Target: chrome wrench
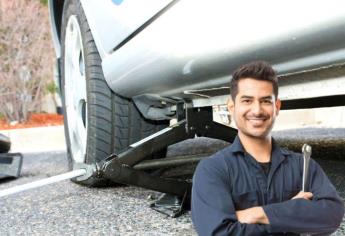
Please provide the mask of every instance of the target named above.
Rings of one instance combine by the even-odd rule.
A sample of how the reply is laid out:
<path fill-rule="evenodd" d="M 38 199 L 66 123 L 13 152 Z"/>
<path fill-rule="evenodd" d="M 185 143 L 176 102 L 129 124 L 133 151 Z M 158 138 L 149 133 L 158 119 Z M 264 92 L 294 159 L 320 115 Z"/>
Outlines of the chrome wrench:
<path fill-rule="evenodd" d="M 302 147 L 303 159 L 303 169 L 302 186 L 302 191 L 304 192 L 308 191 L 308 187 L 307 189 L 308 184 L 308 180 L 309 164 L 312 151 L 312 147 L 307 144 L 304 144 Z M 309 236 L 312 234 L 306 233 L 302 233 L 301 236 Z"/>
<path fill-rule="evenodd" d="M 312 147 L 307 144 L 304 144 L 302 148 L 303 156 L 303 169 L 302 186 L 302 191 L 304 192 L 308 191 L 307 187 L 308 185 L 307 178 L 308 176 L 309 164 L 312 151 Z"/>

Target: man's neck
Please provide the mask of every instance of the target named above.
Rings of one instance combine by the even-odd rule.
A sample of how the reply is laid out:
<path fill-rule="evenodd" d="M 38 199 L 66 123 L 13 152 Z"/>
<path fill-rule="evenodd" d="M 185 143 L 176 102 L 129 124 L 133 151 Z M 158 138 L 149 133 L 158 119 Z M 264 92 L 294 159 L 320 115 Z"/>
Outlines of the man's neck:
<path fill-rule="evenodd" d="M 241 133 L 239 133 L 239 137 L 244 148 L 247 153 L 248 153 L 255 158 L 257 162 L 270 162 L 271 158 L 272 142 L 271 136 L 270 135 L 265 138 L 255 138 L 247 136 Z"/>

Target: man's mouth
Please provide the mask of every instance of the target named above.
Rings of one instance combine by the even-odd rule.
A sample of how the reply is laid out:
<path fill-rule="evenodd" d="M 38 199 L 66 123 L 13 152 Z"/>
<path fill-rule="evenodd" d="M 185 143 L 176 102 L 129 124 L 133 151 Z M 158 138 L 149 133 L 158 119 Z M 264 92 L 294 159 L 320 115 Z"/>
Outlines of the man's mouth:
<path fill-rule="evenodd" d="M 254 125 L 259 125 L 263 124 L 266 120 L 268 118 L 264 117 L 247 117 L 247 120 L 253 124 Z"/>

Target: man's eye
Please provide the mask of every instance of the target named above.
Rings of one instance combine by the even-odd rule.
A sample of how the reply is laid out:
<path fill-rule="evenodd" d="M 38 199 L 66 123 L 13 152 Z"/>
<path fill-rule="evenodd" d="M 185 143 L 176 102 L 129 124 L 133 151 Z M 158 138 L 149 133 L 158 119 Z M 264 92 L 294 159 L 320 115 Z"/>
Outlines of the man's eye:
<path fill-rule="evenodd" d="M 266 104 L 272 104 L 272 101 L 270 100 L 264 100 L 263 103 Z"/>
<path fill-rule="evenodd" d="M 250 100 L 248 99 L 244 100 L 242 100 L 242 103 L 250 103 Z"/>

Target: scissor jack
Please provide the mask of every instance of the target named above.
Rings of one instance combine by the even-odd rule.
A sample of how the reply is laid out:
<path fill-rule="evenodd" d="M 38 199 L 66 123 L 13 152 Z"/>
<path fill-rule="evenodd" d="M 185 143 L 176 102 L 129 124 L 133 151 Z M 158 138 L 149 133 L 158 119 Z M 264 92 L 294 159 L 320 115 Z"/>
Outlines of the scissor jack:
<path fill-rule="evenodd" d="M 16 189 L 8 189 L 5 191 L 0 191 L 0 197 L 28 189 L 32 186 L 36 187 L 70 178 L 76 178 L 77 181 L 84 181 L 90 178 L 94 178 L 107 179 L 116 183 L 138 186 L 144 188 L 161 192 L 165 194 L 156 201 L 151 204 L 152 208 L 172 217 L 176 217 L 182 213 L 184 209 L 188 209 L 192 183 L 191 179 L 181 178 L 181 176 L 167 177 L 157 176 L 157 171 L 167 168 L 196 163 L 210 154 L 168 157 L 159 159 L 150 159 L 153 154 L 170 145 L 189 139 L 196 137 L 207 137 L 232 142 L 237 134 L 237 130 L 213 121 L 213 112 L 212 107 L 191 108 L 182 103 L 177 106 L 177 123 L 145 138 L 131 145 L 128 150 L 119 154 L 112 154 L 102 161 L 94 164 L 75 164 L 74 170 L 68 173 L 32 183 L 26 185 Z"/>
<path fill-rule="evenodd" d="M 113 154 L 103 161 L 92 166 L 76 165 L 75 169 L 85 168 L 87 173 L 82 176 L 76 178 L 79 182 L 91 177 L 95 177 L 107 179 L 117 183 L 132 185 L 141 187 L 161 192 L 166 194 L 150 205 L 152 208 L 171 216 L 175 217 L 182 213 L 183 209 L 188 208 L 191 188 L 192 183 L 190 179 L 158 177 L 144 170 L 156 170 L 188 164 L 195 163 L 208 156 L 204 154 L 200 155 L 196 155 L 169 157 L 160 159 L 148 159 L 155 153 L 168 146 L 184 140 L 196 137 L 206 137 L 224 140 L 231 143 L 237 134 L 237 130 L 213 121 L 213 114 L 212 107 L 192 108 L 188 108 L 184 109 L 182 104 L 178 109 L 177 123 L 131 145 L 128 150 L 117 155 Z"/>

